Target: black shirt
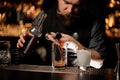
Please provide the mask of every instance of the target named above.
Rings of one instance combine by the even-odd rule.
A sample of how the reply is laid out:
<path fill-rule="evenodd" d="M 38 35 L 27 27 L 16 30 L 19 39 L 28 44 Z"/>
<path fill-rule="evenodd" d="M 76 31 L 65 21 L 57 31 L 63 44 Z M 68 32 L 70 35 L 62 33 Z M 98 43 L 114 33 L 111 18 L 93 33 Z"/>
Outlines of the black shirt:
<path fill-rule="evenodd" d="M 33 62 L 35 65 L 37 61 L 38 63 L 36 64 L 51 64 L 51 43 L 53 42 L 46 40 L 44 35 L 45 33 L 54 32 L 58 32 L 68 34 L 74 37 L 74 34 L 77 34 L 77 39 L 75 36 L 76 40 L 77 40 L 84 46 L 88 48 L 93 49 L 99 52 L 102 58 L 104 58 L 105 54 L 106 54 L 104 40 L 104 27 L 103 23 L 99 20 L 95 18 L 88 13 L 84 11 L 80 13 L 80 17 L 75 20 L 71 25 L 66 27 L 66 26 L 63 25 L 62 20 L 59 16 L 56 11 L 56 9 L 52 9 L 45 12 L 46 14 L 47 12 L 47 17 L 43 25 L 42 30 L 43 35 L 39 40 L 39 46 L 38 48 L 42 47 L 46 51 L 44 51 L 46 56 L 44 56 L 45 59 L 43 60 L 41 59 L 40 54 L 35 54 L 31 54 L 30 61 L 28 62 Z M 39 17 L 39 14 L 34 21 L 33 24 L 33 25 L 35 24 Z M 33 55 L 36 56 L 38 56 L 39 55 L 39 57 L 36 58 L 36 57 L 34 59 Z M 39 59 L 40 57 L 40 60 L 37 59 Z"/>

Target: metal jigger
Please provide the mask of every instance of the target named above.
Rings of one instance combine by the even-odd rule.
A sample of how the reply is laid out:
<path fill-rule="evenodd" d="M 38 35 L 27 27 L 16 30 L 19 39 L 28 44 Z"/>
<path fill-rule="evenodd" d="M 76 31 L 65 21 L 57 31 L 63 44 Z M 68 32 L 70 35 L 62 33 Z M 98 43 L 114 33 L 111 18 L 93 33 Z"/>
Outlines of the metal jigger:
<path fill-rule="evenodd" d="M 118 61 L 114 71 L 116 72 L 116 80 L 119 80 L 119 67 L 120 63 L 119 65 L 120 61 L 120 43 L 116 43 L 115 45 L 116 45 L 117 54 L 118 58 Z"/>

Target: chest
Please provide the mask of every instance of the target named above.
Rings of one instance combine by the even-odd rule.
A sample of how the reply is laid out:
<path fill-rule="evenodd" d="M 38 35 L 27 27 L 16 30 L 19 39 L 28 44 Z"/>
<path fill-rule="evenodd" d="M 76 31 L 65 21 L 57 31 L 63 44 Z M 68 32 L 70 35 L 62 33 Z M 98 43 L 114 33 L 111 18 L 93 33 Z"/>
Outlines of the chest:
<path fill-rule="evenodd" d="M 93 20 L 91 20 L 87 18 L 87 19 L 83 17 L 83 18 L 75 20 L 71 25 L 66 27 L 67 26 L 64 26 L 62 22 L 64 22 L 60 19 L 56 18 L 55 14 L 52 13 L 47 15 L 49 16 L 47 17 L 43 26 L 43 33 L 55 32 L 64 33 L 70 35 L 74 37 L 82 44 L 88 46 L 89 44 L 90 39 L 91 35 L 91 30 L 93 26 L 92 21 Z"/>

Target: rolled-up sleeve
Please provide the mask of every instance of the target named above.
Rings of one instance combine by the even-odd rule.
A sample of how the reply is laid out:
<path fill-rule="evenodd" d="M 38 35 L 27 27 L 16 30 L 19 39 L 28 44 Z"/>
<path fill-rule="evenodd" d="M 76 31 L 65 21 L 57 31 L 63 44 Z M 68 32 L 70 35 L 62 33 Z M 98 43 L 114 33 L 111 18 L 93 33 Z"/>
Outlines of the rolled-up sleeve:
<path fill-rule="evenodd" d="M 89 44 L 89 48 L 92 49 L 93 49 L 100 53 L 102 59 L 104 59 L 106 53 L 105 40 L 105 33 L 104 24 L 103 24 L 99 21 L 95 21 L 93 25 L 93 27 L 91 31 L 91 39 Z"/>
<path fill-rule="evenodd" d="M 96 21 L 95 23 L 94 21 L 93 27 L 91 31 L 91 39 L 89 44 L 89 48 L 92 49 L 97 50 L 95 51 L 99 52 L 100 56 L 101 56 L 102 60 L 97 60 L 91 59 L 90 64 L 90 66 L 97 68 L 101 68 L 101 67 L 103 64 L 104 58 L 106 54 L 105 40 L 105 32 L 104 25 L 98 21 Z"/>

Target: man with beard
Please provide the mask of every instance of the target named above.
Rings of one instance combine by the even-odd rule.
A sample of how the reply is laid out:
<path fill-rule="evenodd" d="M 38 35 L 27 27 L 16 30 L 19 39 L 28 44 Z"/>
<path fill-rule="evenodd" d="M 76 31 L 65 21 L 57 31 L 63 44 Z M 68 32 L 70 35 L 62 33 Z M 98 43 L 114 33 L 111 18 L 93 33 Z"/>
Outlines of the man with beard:
<path fill-rule="evenodd" d="M 59 45 L 60 45 L 59 41 L 62 43 L 63 44 L 67 42 L 69 42 L 69 44 L 73 44 L 78 47 L 73 49 L 70 45 L 70 48 L 76 51 L 77 50 L 86 50 L 90 52 L 92 61 L 93 63 L 89 64 L 94 67 L 99 68 L 101 67 L 104 59 L 105 54 L 106 54 L 104 42 L 104 26 L 101 21 L 97 19 L 88 12 L 82 8 L 84 4 L 84 0 L 55 0 L 57 1 L 56 5 L 49 9 L 43 11 L 47 14 L 47 18 L 46 18 L 42 27 L 42 34 L 46 34 L 42 36 L 39 40 L 39 45 L 43 47 L 41 48 L 40 46 L 38 52 L 39 53 L 45 54 L 41 57 L 44 58 L 44 59 L 41 59 L 40 54 L 39 58 L 34 57 L 38 55 L 35 55 L 35 53 L 31 54 L 29 54 L 29 56 L 31 55 L 27 63 L 32 64 L 42 64 L 47 65 L 51 64 L 51 43 L 55 43 Z M 20 48 L 24 46 L 25 40 L 25 36 L 31 36 L 31 33 L 29 32 L 24 32 L 20 37 L 17 44 L 17 48 Z M 56 40 L 54 36 L 56 33 L 60 33 L 61 35 L 61 37 L 58 42 L 57 38 Z M 74 63 L 70 63 L 74 66 L 77 65 Z M 37 60 L 40 58 L 40 59 L 42 60 Z"/>

